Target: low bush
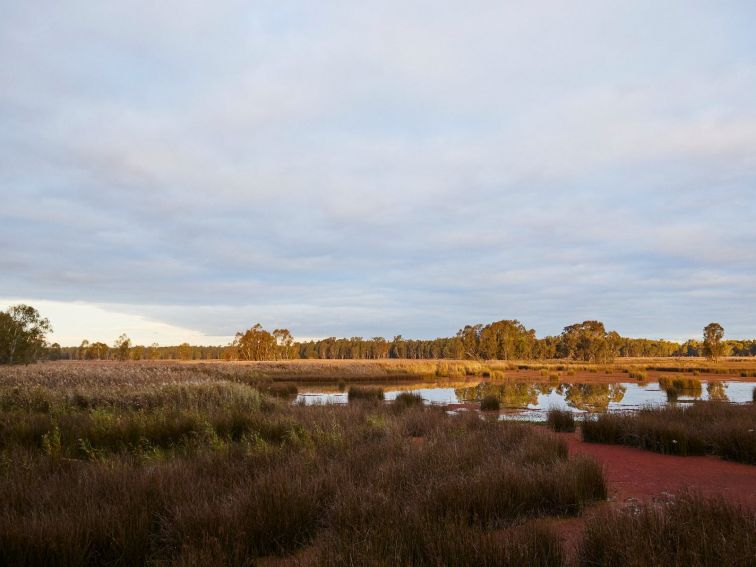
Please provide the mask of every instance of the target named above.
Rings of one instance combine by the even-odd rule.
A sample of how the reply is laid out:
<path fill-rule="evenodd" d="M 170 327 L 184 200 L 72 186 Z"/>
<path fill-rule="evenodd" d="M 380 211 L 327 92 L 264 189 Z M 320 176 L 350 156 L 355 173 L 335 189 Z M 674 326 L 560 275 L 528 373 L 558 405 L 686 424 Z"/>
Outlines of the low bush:
<path fill-rule="evenodd" d="M 381 387 L 358 386 L 350 386 L 348 393 L 348 399 L 350 402 L 359 400 L 376 401 L 380 401 L 384 400 L 384 391 Z"/>
<path fill-rule="evenodd" d="M 408 407 L 421 406 L 423 403 L 423 399 L 421 395 L 417 393 L 411 392 L 400 392 L 393 401 L 393 405 L 400 407 Z"/>
<path fill-rule="evenodd" d="M 575 431 L 576 426 L 573 412 L 566 410 L 561 410 L 552 408 L 548 411 L 547 418 L 547 425 L 553 430 L 557 432 L 571 432 Z"/>
<path fill-rule="evenodd" d="M 487 395 L 482 398 L 480 403 L 480 407 L 481 411 L 499 411 L 501 405 L 499 399 L 495 396 L 491 395 Z"/>

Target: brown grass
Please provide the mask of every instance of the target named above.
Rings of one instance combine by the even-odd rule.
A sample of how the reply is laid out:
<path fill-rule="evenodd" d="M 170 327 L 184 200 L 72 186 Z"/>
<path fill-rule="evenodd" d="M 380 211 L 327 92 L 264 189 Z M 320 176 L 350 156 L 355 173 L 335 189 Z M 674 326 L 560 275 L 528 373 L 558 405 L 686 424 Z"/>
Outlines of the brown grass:
<path fill-rule="evenodd" d="M 691 566 L 698 567 L 745 567 L 754 565 L 756 558 L 756 514 L 740 508 L 721 499 L 708 499 L 685 492 L 664 503 L 648 503 L 639 507 L 611 510 L 588 519 L 583 540 L 579 548 L 579 564 L 585 567 L 603 565 L 621 567 Z"/>
<path fill-rule="evenodd" d="M 593 382 L 615 382 L 623 377 L 623 370 L 649 374 L 649 380 L 665 373 L 698 373 L 707 380 L 730 380 L 756 376 L 756 357 L 751 358 L 722 359 L 716 363 L 694 358 L 686 359 L 618 359 L 612 365 L 593 365 L 562 360 L 546 361 L 480 361 L 391 359 L 371 360 L 290 360 L 255 362 L 195 361 L 138 361 L 126 362 L 104 361 L 63 361 L 24 366 L 0 367 L 0 385 L 38 384 L 49 387 L 117 387 L 125 382 L 133 384 L 153 384 L 158 381 L 171 383 L 212 379 L 251 383 L 275 381 L 336 383 L 340 382 L 403 381 L 443 378 L 460 380 L 466 377 L 488 377 L 494 380 L 519 381 L 537 381 L 540 373 L 545 377 L 565 371 L 572 381 Z"/>
<path fill-rule="evenodd" d="M 695 403 L 688 407 L 666 407 L 641 410 L 635 413 L 606 413 L 585 421 L 582 426 L 583 439 L 591 442 L 624 444 L 667 454 L 689 455 L 714 454 L 730 460 L 756 464 L 756 406 L 752 404 L 737 405 L 714 401 Z"/>
<path fill-rule="evenodd" d="M 145 379 L 140 368 L 129 384 L 114 380 L 98 389 L 91 378 L 51 376 L 49 383 L 0 387 L 0 565 L 32 565 L 249 564 L 266 555 L 289 555 L 309 546 L 320 564 L 343 564 L 344 559 L 360 564 L 516 564 L 560 565 L 563 557 L 558 539 L 544 528 L 532 533 L 515 529 L 524 518 L 578 514 L 587 503 L 607 496 L 601 468 L 592 461 L 568 458 L 565 444 L 548 432 L 524 425 L 457 416 L 413 403 L 397 411 L 395 404 L 353 404 L 341 407 L 303 407 L 273 399 L 242 382 Z M 500 538 L 497 530 L 511 530 L 511 538 Z"/>
<path fill-rule="evenodd" d="M 552 408 L 548 411 L 547 418 L 547 424 L 549 428 L 557 432 L 573 432 L 576 428 L 576 424 L 573 412 L 562 410 Z"/>

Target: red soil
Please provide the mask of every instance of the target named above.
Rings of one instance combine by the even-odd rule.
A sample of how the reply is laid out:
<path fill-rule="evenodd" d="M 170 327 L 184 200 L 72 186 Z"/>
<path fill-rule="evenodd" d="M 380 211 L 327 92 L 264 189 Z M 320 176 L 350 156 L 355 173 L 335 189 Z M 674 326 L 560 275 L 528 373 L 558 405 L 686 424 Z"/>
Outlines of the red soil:
<path fill-rule="evenodd" d="M 643 501 L 656 498 L 664 498 L 666 493 L 673 493 L 685 489 L 690 489 L 708 496 L 720 495 L 731 501 L 756 509 L 756 466 L 726 461 L 712 456 L 670 456 L 619 445 L 607 445 L 582 442 L 577 434 L 563 433 L 558 435 L 568 443 L 570 454 L 585 454 L 591 456 L 603 465 L 608 482 L 610 499 L 620 503 L 632 499 Z"/>
<path fill-rule="evenodd" d="M 571 455 L 585 454 L 590 456 L 603 465 L 609 488 L 609 502 L 588 508 L 582 517 L 555 520 L 552 525 L 563 538 L 568 554 L 572 556 L 581 537 L 586 519 L 606 506 L 626 506 L 645 501 L 666 500 L 671 494 L 687 489 L 709 496 L 721 496 L 737 504 L 756 509 L 756 466 L 726 461 L 712 456 L 690 456 L 686 457 L 666 455 L 619 445 L 607 445 L 583 442 L 579 437 L 579 433 L 558 433 L 560 437 L 566 441 Z"/>

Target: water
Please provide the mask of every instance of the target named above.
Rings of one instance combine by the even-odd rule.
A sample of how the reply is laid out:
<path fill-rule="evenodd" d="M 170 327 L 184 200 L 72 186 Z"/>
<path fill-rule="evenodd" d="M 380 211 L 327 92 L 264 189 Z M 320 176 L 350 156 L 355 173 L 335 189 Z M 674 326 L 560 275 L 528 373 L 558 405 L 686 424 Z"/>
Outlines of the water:
<path fill-rule="evenodd" d="M 386 400 L 391 401 L 401 392 L 411 392 L 419 394 L 427 404 L 440 405 L 463 404 L 467 402 L 476 402 L 488 394 L 499 398 L 504 418 L 542 420 L 550 408 L 558 408 L 577 413 L 636 410 L 647 406 L 659 406 L 674 402 L 682 404 L 700 400 L 716 399 L 736 403 L 752 402 L 754 382 L 712 382 L 702 381 L 686 389 L 678 390 L 676 399 L 656 382 L 641 383 L 635 382 L 622 382 L 606 384 L 586 383 L 505 383 L 472 381 L 456 384 L 431 384 L 400 386 L 396 384 L 383 385 Z M 294 403 L 315 404 L 348 404 L 347 392 L 324 386 L 303 385 Z"/>

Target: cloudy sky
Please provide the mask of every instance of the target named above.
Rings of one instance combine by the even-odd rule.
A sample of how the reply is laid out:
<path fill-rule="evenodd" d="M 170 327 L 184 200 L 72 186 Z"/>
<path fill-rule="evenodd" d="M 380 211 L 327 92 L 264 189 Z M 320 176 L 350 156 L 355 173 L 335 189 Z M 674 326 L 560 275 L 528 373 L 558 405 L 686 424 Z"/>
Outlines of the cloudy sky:
<path fill-rule="evenodd" d="M 541 335 L 558 333 L 565 324 L 596 317 L 624 335 L 675 338 L 697 336 L 708 321 L 721 321 L 730 337 L 756 337 L 756 5 L 751 1 L 390 1 L 371 2 L 207 1 L 0 1 L 0 308 L 20 300 L 33 303 L 52 320 L 57 341 L 74 345 L 84 338 L 110 342 L 124 330 L 138 342 L 218 343 L 259 321 L 267 327 L 288 327 L 296 337 L 347 336 L 450 336 L 466 323 L 518 318 Z"/>

